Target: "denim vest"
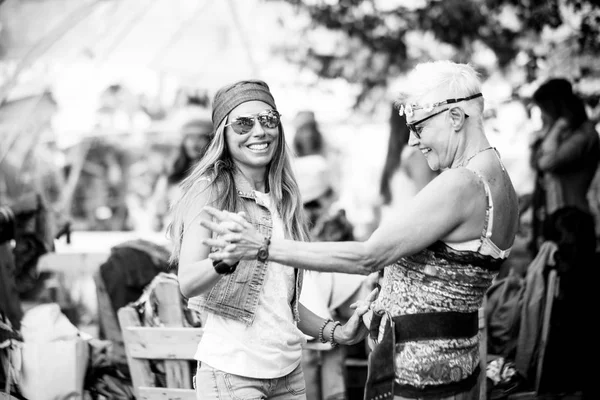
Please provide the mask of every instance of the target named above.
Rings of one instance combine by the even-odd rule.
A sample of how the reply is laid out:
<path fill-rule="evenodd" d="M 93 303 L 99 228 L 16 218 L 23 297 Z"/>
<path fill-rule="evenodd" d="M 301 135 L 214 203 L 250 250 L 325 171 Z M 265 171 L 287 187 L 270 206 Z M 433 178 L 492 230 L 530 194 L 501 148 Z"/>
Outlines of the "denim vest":
<path fill-rule="evenodd" d="M 259 295 L 264 283 L 269 261 L 263 262 L 255 260 L 241 260 L 235 272 L 229 275 L 223 275 L 210 292 L 188 299 L 188 308 L 201 312 L 206 311 L 222 317 L 241 322 L 249 326 L 253 323 L 259 300 Z M 243 202 L 250 222 L 263 236 L 272 235 L 272 217 L 269 209 L 256 198 L 250 184 L 237 172 L 234 178 L 238 195 Z M 303 271 L 295 268 L 295 285 L 294 298 L 291 305 L 294 321 L 299 322 L 298 302 L 302 284 Z"/>

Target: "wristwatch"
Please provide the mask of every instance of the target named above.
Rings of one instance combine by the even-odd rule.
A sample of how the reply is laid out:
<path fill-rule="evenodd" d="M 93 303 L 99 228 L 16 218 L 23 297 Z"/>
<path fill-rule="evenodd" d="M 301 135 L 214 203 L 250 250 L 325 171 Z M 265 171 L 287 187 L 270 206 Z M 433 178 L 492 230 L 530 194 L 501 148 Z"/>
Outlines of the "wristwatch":
<path fill-rule="evenodd" d="M 269 254 L 269 252 L 268 248 L 270 244 L 270 237 L 268 236 L 266 237 L 265 237 L 264 241 L 260 248 L 258 249 L 257 256 L 258 261 L 262 262 L 266 262 L 268 258 Z"/>
<path fill-rule="evenodd" d="M 214 259 L 213 262 L 213 267 L 215 271 L 216 272 L 221 275 L 227 275 L 233 273 L 236 269 L 239 263 L 240 262 L 236 262 L 236 263 L 232 265 L 228 264 L 223 261 L 218 261 L 217 263 Z"/>

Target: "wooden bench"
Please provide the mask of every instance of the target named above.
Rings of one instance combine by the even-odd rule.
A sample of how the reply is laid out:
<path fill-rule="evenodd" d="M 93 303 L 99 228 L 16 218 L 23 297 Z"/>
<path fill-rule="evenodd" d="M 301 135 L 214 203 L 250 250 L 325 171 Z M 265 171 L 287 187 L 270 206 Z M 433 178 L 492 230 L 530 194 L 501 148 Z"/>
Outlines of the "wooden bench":
<path fill-rule="evenodd" d="M 195 372 L 193 365 L 193 357 L 203 332 L 202 328 L 184 327 L 183 322 L 184 318 L 179 287 L 176 281 L 166 281 L 157 283 L 156 294 L 158 301 L 158 314 L 160 321 L 165 325 L 160 327 L 146 327 L 141 325 L 138 313 L 131 305 L 119 309 L 118 316 L 124 343 L 128 366 L 130 371 L 136 399 L 161 400 L 195 400 L 196 396 L 192 384 L 192 377 Z M 163 360 L 166 374 L 166 387 L 157 387 L 155 376 L 151 369 L 150 360 Z"/>

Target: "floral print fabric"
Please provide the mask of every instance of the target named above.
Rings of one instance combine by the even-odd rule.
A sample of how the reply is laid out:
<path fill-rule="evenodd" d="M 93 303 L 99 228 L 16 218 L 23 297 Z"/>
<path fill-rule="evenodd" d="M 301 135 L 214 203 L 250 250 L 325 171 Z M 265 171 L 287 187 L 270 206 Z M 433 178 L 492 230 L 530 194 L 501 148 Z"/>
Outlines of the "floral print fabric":
<path fill-rule="evenodd" d="M 457 251 L 440 242 L 436 242 L 427 249 L 408 257 L 402 258 L 394 264 L 385 268 L 380 294 L 373 307 L 373 311 L 393 316 L 434 312 L 476 312 L 481 307 L 486 291 L 497 274 L 498 268 L 503 259 L 498 259 L 471 251 Z M 397 384 L 423 388 L 432 385 L 450 384 L 464 380 L 475 372 L 479 363 L 479 335 L 469 338 L 424 340 L 396 343 L 394 360 Z M 381 321 L 379 339 L 383 337 L 383 329 L 386 324 Z"/>

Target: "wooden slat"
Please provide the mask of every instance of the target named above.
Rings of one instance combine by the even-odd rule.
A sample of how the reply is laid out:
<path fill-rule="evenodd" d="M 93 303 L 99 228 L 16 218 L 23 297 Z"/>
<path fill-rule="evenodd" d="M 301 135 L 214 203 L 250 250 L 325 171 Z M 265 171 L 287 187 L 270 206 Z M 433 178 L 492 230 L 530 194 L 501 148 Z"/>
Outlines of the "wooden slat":
<path fill-rule="evenodd" d="M 367 359 L 347 358 L 346 358 L 344 362 L 345 366 L 348 367 L 367 367 L 368 365 L 368 361 Z"/>
<path fill-rule="evenodd" d="M 181 305 L 182 302 L 178 282 L 174 280 L 161 282 L 156 286 L 156 294 L 158 302 L 158 315 L 160 320 L 166 327 L 183 326 L 184 317 Z M 167 387 L 190 389 L 192 387 L 190 366 L 188 361 L 181 361 L 165 360 L 165 367 Z M 189 344 L 194 346 L 194 351 L 188 353 L 188 359 L 192 358 L 200 338 L 195 339 L 191 338 Z"/>
<path fill-rule="evenodd" d="M 185 360 L 193 360 L 199 342 L 202 336 L 203 328 L 163 327 L 130 327 L 123 327 L 123 336 L 126 346 L 128 355 L 135 358 L 156 359 Z"/>
<path fill-rule="evenodd" d="M 66 274 L 70 277 L 79 276 L 83 276 L 87 277 L 96 272 L 103 263 L 107 260 L 109 253 L 105 252 L 83 252 L 63 253 L 51 252 L 43 255 L 39 258 L 37 266 L 39 272 L 46 271 L 62 273 Z"/>
<path fill-rule="evenodd" d="M 136 399 L 143 400 L 196 400 L 196 395 L 194 389 L 181 389 L 163 388 L 143 387 L 139 387 L 139 395 Z"/>
<path fill-rule="evenodd" d="M 151 370 L 149 361 L 147 360 L 134 358 L 131 352 L 131 347 L 125 337 L 128 329 L 133 329 L 140 326 L 139 318 L 135 309 L 129 306 L 119 308 L 118 313 L 118 318 L 123 334 L 128 365 L 130 374 L 132 379 L 133 387 L 136 397 L 139 398 L 138 386 L 154 386 L 154 375 Z"/>
<path fill-rule="evenodd" d="M 540 393 L 540 389 L 542 376 L 543 373 L 544 361 L 551 323 L 552 310 L 554 299 L 558 293 L 558 283 L 557 285 L 558 278 L 556 269 L 551 269 L 547 277 L 546 292 L 546 298 L 544 308 L 543 321 L 536 367 L 535 388 L 536 393 Z"/>

